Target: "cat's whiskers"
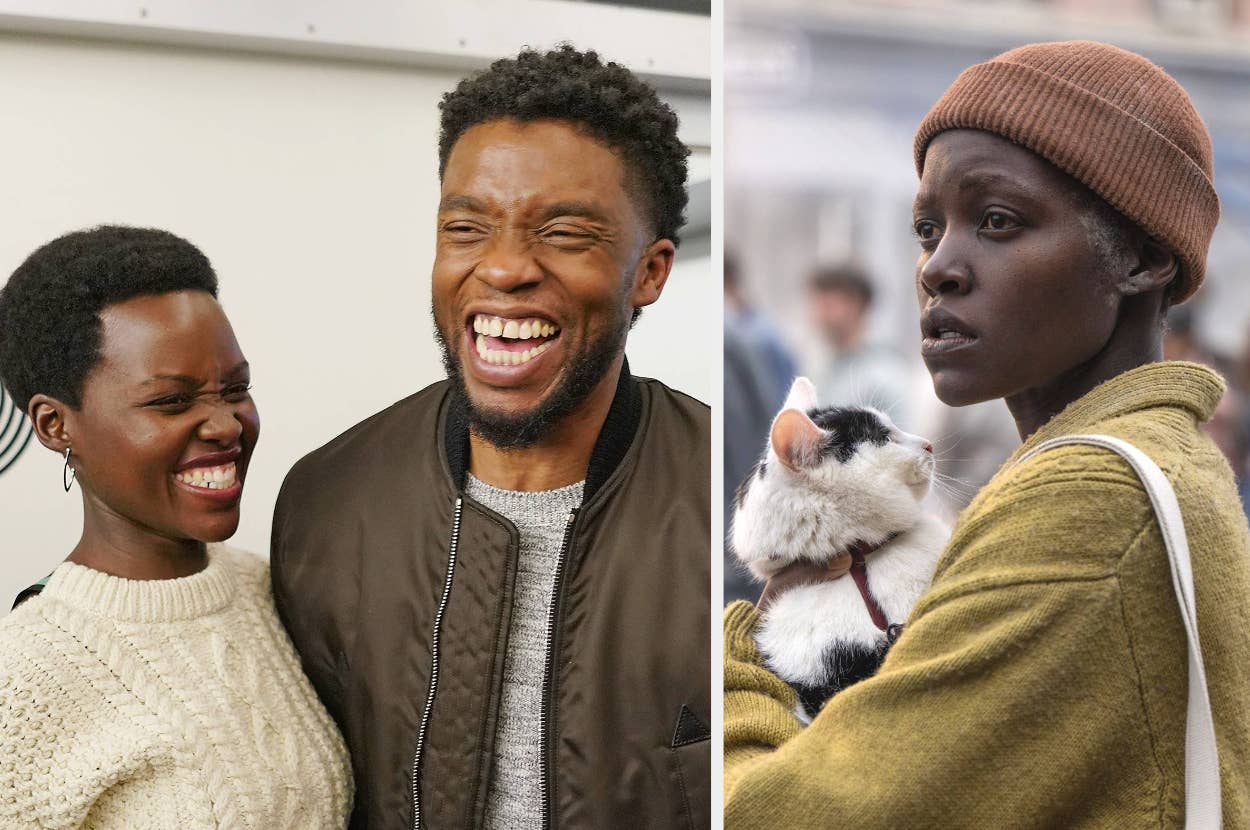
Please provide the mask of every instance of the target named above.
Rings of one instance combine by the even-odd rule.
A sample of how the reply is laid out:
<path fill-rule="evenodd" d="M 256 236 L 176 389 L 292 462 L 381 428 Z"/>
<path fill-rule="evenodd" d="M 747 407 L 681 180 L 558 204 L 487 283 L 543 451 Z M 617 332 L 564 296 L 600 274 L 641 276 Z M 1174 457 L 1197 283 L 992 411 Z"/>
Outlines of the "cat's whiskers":
<path fill-rule="evenodd" d="M 979 487 L 972 483 L 947 474 L 934 471 L 932 481 L 933 488 L 966 502 L 979 491 Z"/>

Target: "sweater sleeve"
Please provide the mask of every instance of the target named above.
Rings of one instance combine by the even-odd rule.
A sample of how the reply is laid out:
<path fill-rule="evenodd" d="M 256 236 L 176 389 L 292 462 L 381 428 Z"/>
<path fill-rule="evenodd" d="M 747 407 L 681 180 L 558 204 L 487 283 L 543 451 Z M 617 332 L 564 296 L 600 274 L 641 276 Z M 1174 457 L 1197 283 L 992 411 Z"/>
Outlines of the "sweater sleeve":
<path fill-rule="evenodd" d="M 751 636 L 759 615 L 746 603 L 735 603 L 725 612 L 725 826 L 730 830 L 771 827 L 816 827 L 1071 826 L 1104 811 L 1123 820 L 1126 808 L 1100 793 L 1099 782 L 1123 765 L 1139 764 L 1153 752 L 1121 608 L 1116 564 L 1142 535 L 1150 516 L 1140 487 L 1117 472 L 1103 480 L 1061 481 L 1019 488 L 965 522 L 952 539 L 941 571 L 877 674 L 834 697 L 805 730 L 792 715 L 793 692 L 763 667 Z"/>
<path fill-rule="evenodd" d="M 84 676 L 54 662 L 31 659 L 30 650 L 47 642 L 46 632 L 30 609 L 22 608 L 19 623 L 10 618 L 0 628 L 0 828 L 7 830 L 115 830 L 123 825 L 109 822 L 93 809 L 119 779 L 132 776 L 143 755 L 136 737 L 114 727 L 122 718 L 117 706 Z M 149 804 L 146 813 L 158 822 L 177 823 L 177 817 L 159 812 L 175 800 L 167 797 Z"/>

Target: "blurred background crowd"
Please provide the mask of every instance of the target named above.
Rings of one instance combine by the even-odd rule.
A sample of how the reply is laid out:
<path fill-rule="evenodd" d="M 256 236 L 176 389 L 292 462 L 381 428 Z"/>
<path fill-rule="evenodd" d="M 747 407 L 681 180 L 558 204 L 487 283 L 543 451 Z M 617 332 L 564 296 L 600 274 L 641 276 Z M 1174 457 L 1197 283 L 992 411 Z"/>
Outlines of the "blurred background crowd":
<path fill-rule="evenodd" d="M 933 439 L 939 460 L 932 507 L 952 520 L 1020 442 L 1013 422 L 1001 401 L 954 409 L 937 402 L 919 354 L 919 313 L 913 287 L 913 267 L 918 249 L 911 230 L 911 206 L 917 184 L 911 149 L 913 132 L 924 114 L 962 69 L 1015 46 L 1044 40 L 1097 39 L 1139 52 L 1165 68 L 1187 89 L 1211 131 L 1222 216 L 1211 247 L 1206 283 L 1196 297 L 1171 312 L 1164 356 L 1208 364 L 1222 372 L 1230 388 L 1208 429 L 1227 457 L 1250 508 L 1250 194 L 1250 0 L 875 0 L 727 0 L 725 60 L 725 515 L 728 528 L 733 492 L 765 446 L 767 428 L 796 373 L 813 379 L 823 404 L 867 403 L 887 411 L 902 429 Z M 759 595 L 726 550 L 725 602 Z"/>

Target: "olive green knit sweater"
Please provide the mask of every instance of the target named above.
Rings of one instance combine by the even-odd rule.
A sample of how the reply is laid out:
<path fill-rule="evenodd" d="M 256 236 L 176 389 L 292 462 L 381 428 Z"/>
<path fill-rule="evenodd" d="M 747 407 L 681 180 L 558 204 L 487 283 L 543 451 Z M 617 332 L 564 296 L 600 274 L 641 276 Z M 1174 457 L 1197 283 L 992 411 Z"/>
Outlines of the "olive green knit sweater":
<path fill-rule="evenodd" d="M 940 828 L 1178 827 L 1183 820 L 1186 647 L 1163 544 L 1144 490 L 1126 463 L 1110 451 L 1088 446 L 1058 447 L 1015 467 L 1016 458 L 1044 440 L 1068 433 L 1102 433 L 1126 439 L 1154 458 L 1175 486 L 1193 557 L 1200 631 L 1219 746 L 1226 827 L 1250 827 L 1250 537 L 1227 463 L 1196 425 L 1210 417 L 1224 390 L 1217 374 L 1192 364 L 1162 362 L 1123 373 L 1072 404 L 1028 440 L 962 514 L 928 591 L 877 675 L 836 696 L 805 730 L 792 715 L 793 693 L 761 665 L 750 634 L 759 617 L 749 603 L 737 602 L 725 611 L 725 828 Z"/>

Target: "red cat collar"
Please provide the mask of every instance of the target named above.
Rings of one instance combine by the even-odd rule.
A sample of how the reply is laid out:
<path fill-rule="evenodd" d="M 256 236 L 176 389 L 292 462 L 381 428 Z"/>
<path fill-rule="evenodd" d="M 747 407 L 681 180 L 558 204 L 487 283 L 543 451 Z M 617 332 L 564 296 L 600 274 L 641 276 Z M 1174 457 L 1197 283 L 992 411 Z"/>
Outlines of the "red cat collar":
<path fill-rule="evenodd" d="M 866 556 L 878 550 L 884 542 L 880 544 L 874 545 L 862 541 L 856 543 L 849 551 L 852 558 L 850 573 L 856 585 L 872 621 L 879 630 L 892 633 L 891 641 L 897 637 L 897 633 L 890 631 L 895 628 L 901 630 L 901 626 L 891 626 L 885 614 L 869 588 L 866 567 Z"/>

